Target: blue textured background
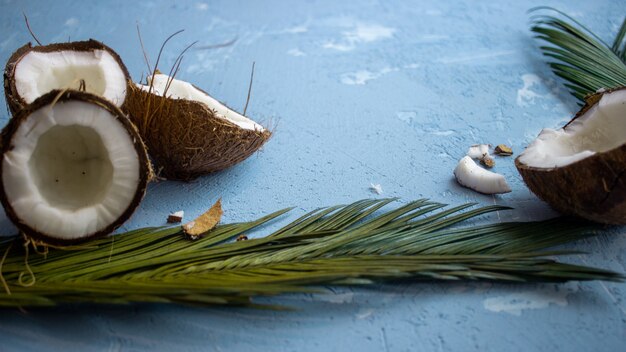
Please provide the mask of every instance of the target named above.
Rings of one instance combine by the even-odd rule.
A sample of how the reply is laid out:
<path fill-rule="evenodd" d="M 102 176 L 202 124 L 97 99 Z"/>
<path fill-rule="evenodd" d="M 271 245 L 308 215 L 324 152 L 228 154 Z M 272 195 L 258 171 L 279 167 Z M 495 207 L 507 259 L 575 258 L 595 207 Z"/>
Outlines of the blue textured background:
<path fill-rule="evenodd" d="M 248 1 L 164 2 L 154 1 L 81 1 L 2 1 L 0 7 L 0 62 L 5 62 L 14 50 L 30 40 L 21 15 L 26 11 L 33 30 L 44 43 L 92 38 L 104 41 L 122 56 L 134 80 L 146 73 L 134 26 L 140 24 L 147 50 L 153 60 L 163 39 L 178 29 L 187 30 L 168 45 L 162 63 L 168 68 L 182 48 L 196 39 L 200 46 L 237 40 L 232 46 L 209 50 L 193 50 L 186 55 L 179 78 L 189 80 L 235 108 L 243 108 L 252 61 L 257 61 L 254 87 L 248 114 L 257 120 L 277 126 L 273 138 L 262 151 L 236 167 L 191 183 L 163 182 L 151 185 L 148 195 L 125 229 L 162 224 L 168 212 L 184 209 L 188 217 L 197 215 L 222 196 L 226 221 L 249 220 L 282 207 L 297 205 L 296 213 L 323 206 L 377 196 L 369 189 L 370 183 L 381 184 L 385 196 L 397 196 L 406 201 L 426 196 L 447 203 L 474 201 L 510 205 L 517 209 L 491 216 L 492 221 L 541 219 L 555 214 L 527 190 L 514 168 L 512 158 L 497 160 L 496 170 L 506 176 L 514 192 L 498 197 L 482 196 L 457 186 L 452 177 L 452 169 L 471 143 L 509 143 L 517 153 L 544 127 L 556 127 L 568 120 L 578 106 L 547 68 L 528 29 L 528 8 L 550 4 L 571 14 L 607 39 L 614 35 L 626 12 L 625 1 L 396 1 Z M 425 284 L 384 286 L 373 289 L 336 289 L 328 295 L 290 295 L 271 300 L 301 308 L 294 312 L 273 312 L 244 309 L 204 309 L 164 306 L 92 307 L 0 312 L 0 350 L 38 351 L 43 350 L 102 350 L 329 351 L 333 350 L 386 351 L 504 351 L 551 350 L 622 351 L 626 340 L 626 291 L 623 284 L 593 282 L 558 285 L 505 285 L 486 283 Z M 569 261 L 625 271 L 625 236 L 607 235 L 571 246 L 591 254 L 568 257 Z M 2 215 L 0 232 L 11 235 L 15 230 Z"/>

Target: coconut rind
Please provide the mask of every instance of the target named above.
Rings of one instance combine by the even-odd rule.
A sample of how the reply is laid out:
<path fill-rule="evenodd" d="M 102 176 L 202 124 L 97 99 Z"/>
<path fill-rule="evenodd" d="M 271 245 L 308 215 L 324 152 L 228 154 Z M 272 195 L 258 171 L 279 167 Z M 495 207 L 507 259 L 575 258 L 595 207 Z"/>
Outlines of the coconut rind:
<path fill-rule="evenodd" d="M 609 151 L 595 153 L 594 155 L 565 166 L 556 168 L 541 168 L 531 167 L 520 162 L 520 156 L 515 161 L 516 168 L 531 191 L 558 211 L 564 214 L 578 216 L 596 222 L 610 224 L 626 224 L 626 143 Z M 575 120 L 583 115 L 599 102 L 603 95 L 609 93 L 626 88 L 620 87 L 593 94 L 586 97 L 586 103 L 570 122 L 566 123 L 565 128 Z"/>
<path fill-rule="evenodd" d="M 605 153 L 600 153 L 567 166 L 553 169 L 541 169 L 529 167 L 516 160 L 516 166 L 524 181 L 533 193 L 563 214 L 576 215 L 597 222 L 611 224 L 626 224 L 626 145 Z"/>
<path fill-rule="evenodd" d="M 246 159 L 260 148 L 272 135 L 268 130 L 256 130 L 244 129 L 225 119 L 216 116 L 214 112 L 204 104 L 192 100 L 167 98 L 138 88 L 133 82 L 129 81 L 127 92 L 127 99 L 123 107 L 137 126 L 147 146 L 159 176 L 174 180 L 190 181 L 200 176 L 225 169 Z"/>
<path fill-rule="evenodd" d="M 4 74 L 4 82 L 5 98 L 10 111 L 15 114 L 29 104 L 21 98 L 17 90 L 16 81 L 14 78 L 17 65 L 25 55 L 32 51 L 36 52 L 47 53 L 66 50 L 84 52 L 98 50 L 103 50 L 108 52 L 115 60 L 119 65 L 128 81 L 130 77 L 129 73 L 120 56 L 114 50 L 103 43 L 93 39 L 85 41 L 81 41 L 34 46 L 29 42 L 15 51 L 10 57 L 5 67 Z"/>
<path fill-rule="evenodd" d="M 95 104 L 108 111 L 123 125 L 132 139 L 139 162 L 140 167 L 139 174 L 140 178 L 135 195 L 129 205 L 117 219 L 106 227 L 96 232 L 74 239 L 63 239 L 42 233 L 22 222 L 10 203 L 2 182 L 0 182 L 0 202 L 3 206 L 7 217 L 14 223 L 16 227 L 28 237 L 43 243 L 54 245 L 72 245 L 82 243 L 111 233 L 127 220 L 138 206 L 145 195 L 147 185 L 153 174 L 145 146 L 136 128 L 125 114 L 117 107 L 105 99 L 90 93 L 69 90 L 65 91 L 54 90 L 43 95 L 30 104 L 21 109 L 9 122 L 0 133 L 0 157 L 4 158 L 5 153 L 13 148 L 12 143 L 12 138 L 20 125 L 24 121 L 35 111 L 52 103 L 56 99 L 56 104 L 66 101 L 81 101 Z M 0 163 L 0 176 L 3 172 L 3 163 Z"/>

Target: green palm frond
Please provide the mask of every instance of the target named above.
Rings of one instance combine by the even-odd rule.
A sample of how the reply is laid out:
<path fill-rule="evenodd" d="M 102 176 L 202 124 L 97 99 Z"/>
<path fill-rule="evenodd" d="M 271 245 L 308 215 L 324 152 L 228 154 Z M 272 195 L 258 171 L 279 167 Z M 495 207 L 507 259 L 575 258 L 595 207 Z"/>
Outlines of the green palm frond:
<path fill-rule="evenodd" d="M 218 226 L 196 242 L 187 240 L 179 227 L 144 228 L 92 242 L 80 250 L 51 249 L 45 255 L 33 253 L 32 245 L 23 245 L 21 237 L 0 243 L 0 253 L 5 255 L 0 268 L 5 286 L 0 296 L 0 306 L 11 307 L 43 306 L 74 302 L 111 303 L 153 302 L 199 304 L 254 305 L 250 298 L 256 295 L 274 295 L 291 292 L 315 292 L 318 285 L 362 285 L 394 279 L 431 280 L 478 279 L 521 282 L 533 281 L 602 280 L 621 280 L 624 276 L 610 271 L 557 262 L 545 257 L 566 253 L 545 250 L 551 247 L 595 235 L 599 227 L 570 220 L 558 219 L 536 222 L 515 222 L 463 227 L 456 226 L 480 215 L 509 209 L 501 206 L 474 207 L 472 203 L 445 209 L 446 205 L 423 199 L 388 210 L 384 210 L 394 199 L 359 201 L 349 205 L 318 209 L 307 214 L 263 238 L 233 242 L 229 241 L 285 214 L 288 210 L 281 210 L 254 221 Z"/>
<path fill-rule="evenodd" d="M 531 29 L 536 35 L 535 37 L 550 44 L 540 47 L 544 55 L 553 60 L 548 63 L 555 74 L 569 82 L 565 84 L 572 94 L 583 102 L 585 96 L 596 91 L 601 88 L 611 88 L 626 85 L 626 17 L 624 20 L 613 43 L 609 45 L 580 23 L 561 11 L 548 7 L 539 7 L 530 10 L 531 12 L 544 11 L 555 12 L 558 17 L 549 15 L 536 15 L 532 17 L 532 25 Z"/>

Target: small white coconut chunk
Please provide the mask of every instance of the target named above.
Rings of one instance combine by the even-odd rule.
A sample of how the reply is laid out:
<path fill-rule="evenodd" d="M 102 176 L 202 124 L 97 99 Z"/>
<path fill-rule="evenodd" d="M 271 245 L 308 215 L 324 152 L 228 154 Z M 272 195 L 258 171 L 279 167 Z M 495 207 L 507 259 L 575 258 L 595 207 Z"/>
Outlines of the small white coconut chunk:
<path fill-rule="evenodd" d="M 13 149 L 6 152 L 2 161 L 2 180 L 8 201 L 21 221 L 40 233 L 66 240 L 80 238 L 101 231 L 118 219 L 131 203 L 137 191 L 140 179 L 140 162 L 131 137 L 121 122 L 107 110 L 82 101 L 68 101 L 46 106 L 34 112 L 19 126 L 12 139 Z"/>
<path fill-rule="evenodd" d="M 167 97 L 178 99 L 184 99 L 199 102 L 204 104 L 214 111 L 218 116 L 227 120 L 235 124 L 244 129 L 251 130 L 264 131 L 264 128 L 259 124 L 229 108 L 220 102 L 191 84 L 181 80 L 173 79 L 167 75 L 163 74 L 158 74 L 148 77 L 148 85 L 136 85 L 141 89 L 148 92 L 152 83 L 152 93 L 162 96 L 166 90 Z"/>
<path fill-rule="evenodd" d="M 177 211 L 168 215 L 167 222 L 170 223 L 177 223 L 181 222 L 184 216 L 184 211 L 182 210 L 178 211 Z"/>
<path fill-rule="evenodd" d="M 490 156 L 489 153 L 490 145 L 488 144 L 479 144 L 475 145 L 472 145 L 468 150 L 466 155 L 472 158 L 473 159 L 481 159 L 486 156 Z"/>
<path fill-rule="evenodd" d="M 626 142 L 626 90 L 619 90 L 604 94 L 598 103 L 591 108 L 587 112 L 570 123 L 567 127 L 556 130 L 552 129 L 543 129 L 539 135 L 519 156 L 519 162 L 528 166 L 538 168 L 554 168 L 561 167 L 571 164 L 600 152 L 605 152 L 620 146 Z"/>
<path fill-rule="evenodd" d="M 382 186 L 379 184 L 375 184 L 371 183 L 370 186 L 370 190 L 378 195 L 381 195 L 383 192 Z"/>
<path fill-rule="evenodd" d="M 67 51 L 41 52 L 30 51 L 17 64 L 15 71 L 15 83 L 18 94 L 26 103 L 31 103 L 37 98 L 52 90 L 69 88 L 76 89 L 80 88 L 80 80 L 85 80 L 85 91 L 104 97 L 119 107 L 123 105 L 126 95 L 126 77 L 119 64 L 111 54 L 105 50 L 81 51 Z"/>
<path fill-rule="evenodd" d="M 476 163 L 470 156 L 464 156 L 459 162 L 454 171 L 455 178 L 459 184 L 463 186 L 485 194 L 498 194 L 512 192 L 506 181 L 503 175 L 484 169 L 478 165 Z"/>

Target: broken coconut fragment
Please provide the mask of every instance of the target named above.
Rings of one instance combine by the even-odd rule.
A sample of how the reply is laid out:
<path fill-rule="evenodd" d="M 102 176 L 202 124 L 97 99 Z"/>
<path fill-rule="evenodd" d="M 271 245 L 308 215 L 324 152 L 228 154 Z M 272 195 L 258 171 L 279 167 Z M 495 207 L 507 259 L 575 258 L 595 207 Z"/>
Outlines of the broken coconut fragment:
<path fill-rule="evenodd" d="M 110 233 L 129 218 L 143 197 L 151 172 L 146 150 L 134 126 L 121 110 L 103 98 L 88 93 L 73 91 L 52 91 L 37 99 L 14 116 L 2 132 L 0 172 L 1 178 L 0 199 L 8 217 L 25 235 L 50 244 L 73 244 Z"/>
<path fill-rule="evenodd" d="M 220 222 L 223 211 L 221 205 L 221 199 L 219 199 L 209 210 L 204 213 L 194 220 L 182 226 L 184 232 L 190 239 L 194 240 L 199 238 L 206 233 L 212 229 Z"/>
<path fill-rule="evenodd" d="M 490 146 L 489 144 L 479 144 L 475 145 L 472 145 L 468 150 L 466 155 L 473 159 L 481 159 L 485 157 L 485 156 L 489 156 L 489 152 Z"/>
<path fill-rule="evenodd" d="M 506 145 L 502 144 L 498 145 L 497 145 L 494 151 L 494 152 L 496 155 L 505 156 L 511 156 L 513 153 L 512 149 Z"/>
<path fill-rule="evenodd" d="M 489 168 L 493 168 L 495 165 L 495 161 L 494 159 L 490 157 L 485 155 L 484 157 L 480 159 L 480 163 L 486 167 Z"/>
<path fill-rule="evenodd" d="M 163 74 L 156 74 L 153 79 L 149 76 L 147 85 L 139 85 L 129 82 L 129 94 L 125 107 L 143 136 L 160 176 L 170 179 L 181 180 L 190 180 L 202 175 L 227 168 L 247 158 L 261 147 L 269 138 L 271 133 L 261 125 L 227 107 L 203 91 L 189 83 L 175 79 Z"/>
<path fill-rule="evenodd" d="M 6 65 L 4 73 L 4 85 L 6 101 L 12 113 L 16 113 L 25 106 L 44 94 L 55 89 L 79 89 L 82 83 L 86 91 L 103 97 L 119 107 L 125 102 L 127 85 L 129 74 L 120 57 L 112 49 L 100 42 L 94 40 L 52 44 L 34 47 L 29 43 L 20 48 L 11 56 Z"/>
<path fill-rule="evenodd" d="M 475 145 L 471 145 L 466 154 L 470 158 L 479 160 L 481 164 L 488 168 L 493 168 L 495 165 L 495 160 L 490 156 L 489 151 L 491 145 L 487 144 L 479 144 Z"/>
<path fill-rule="evenodd" d="M 492 172 L 482 168 L 469 156 L 464 156 L 459 162 L 454 171 L 455 178 L 459 184 L 463 186 L 485 194 L 498 194 L 512 192 L 503 175 Z"/>
<path fill-rule="evenodd" d="M 540 198 L 562 213 L 571 214 L 602 223 L 617 224 L 626 224 L 626 145 L 626 87 L 602 91 L 587 97 L 585 106 L 560 130 L 544 129 L 534 141 L 515 159 L 516 166 L 528 187 Z"/>
<path fill-rule="evenodd" d="M 370 183 L 370 187 L 369 189 L 373 192 L 378 195 L 381 195 L 383 192 L 382 186 L 379 184 Z"/>
<path fill-rule="evenodd" d="M 180 223 L 182 220 L 184 216 L 184 211 L 181 210 L 168 215 L 167 222 L 168 223 Z"/>

